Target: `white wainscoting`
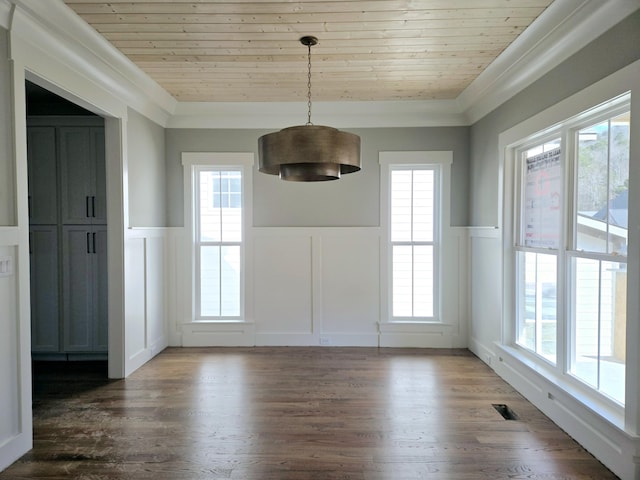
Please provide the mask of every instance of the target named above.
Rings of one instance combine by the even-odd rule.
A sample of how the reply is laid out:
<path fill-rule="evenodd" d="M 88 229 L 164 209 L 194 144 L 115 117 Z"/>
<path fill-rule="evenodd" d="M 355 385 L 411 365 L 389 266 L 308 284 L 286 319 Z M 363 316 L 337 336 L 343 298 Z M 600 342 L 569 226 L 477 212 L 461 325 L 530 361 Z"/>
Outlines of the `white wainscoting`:
<path fill-rule="evenodd" d="M 16 227 L 0 227 L 0 259 L 3 263 L 3 272 L 0 276 L 0 340 L 0 412 L 0 472 L 32 447 L 30 328 L 29 295 L 29 258 L 28 249 L 22 247 L 28 245 L 28 230 Z"/>
<path fill-rule="evenodd" d="M 195 322 L 192 318 L 192 282 L 189 278 L 188 237 L 183 229 L 175 229 L 168 240 L 168 291 L 173 294 L 169 300 L 169 344 L 176 346 L 312 346 L 370 346 L 446 348 L 467 346 L 468 292 L 468 236 L 465 227 L 450 229 L 450 240 L 442 249 L 444 264 L 442 276 L 442 322 L 428 324 L 408 323 L 400 325 L 387 322 L 386 312 L 381 312 L 381 295 L 387 295 L 386 279 L 381 268 L 381 230 L 377 227 L 262 227 L 250 229 L 246 252 L 246 309 L 244 322 Z"/>
<path fill-rule="evenodd" d="M 607 419 L 604 411 L 569 385 L 559 374 L 549 376 L 549 372 L 542 373 L 540 366 L 530 361 L 518 350 L 509 346 L 502 320 L 508 289 L 503 286 L 503 239 L 501 230 L 490 228 L 470 228 L 470 261 L 472 276 L 471 299 L 471 319 L 469 349 L 492 368 L 499 375 L 622 479 L 640 479 L 640 466 L 637 458 L 640 447 L 640 438 L 624 430 L 621 420 Z"/>
<path fill-rule="evenodd" d="M 125 337 L 125 354 L 127 358 L 127 375 L 135 370 L 159 353 L 170 343 L 167 329 L 168 289 L 169 283 L 167 262 L 169 258 L 167 245 L 170 234 L 167 228 L 133 228 L 127 230 L 125 234 L 125 321 L 126 328 Z"/>

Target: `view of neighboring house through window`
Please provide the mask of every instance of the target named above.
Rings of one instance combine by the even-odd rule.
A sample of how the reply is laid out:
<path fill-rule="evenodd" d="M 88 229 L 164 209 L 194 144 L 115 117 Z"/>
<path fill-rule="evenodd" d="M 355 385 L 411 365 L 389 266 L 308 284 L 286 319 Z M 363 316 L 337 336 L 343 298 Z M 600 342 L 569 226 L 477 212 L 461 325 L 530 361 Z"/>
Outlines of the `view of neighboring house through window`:
<path fill-rule="evenodd" d="M 562 241 L 561 206 L 563 199 L 563 181 L 560 143 L 560 139 L 554 139 L 526 149 L 522 152 L 521 169 L 522 197 L 521 226 L 516 248 L 517 256 L 519 320 L 517 342 L 554 363 L 556 362 L 558 256 Z"/>
<path fill-rule="evenodd" d="M 572 226 L 575 233 L 569 254 L 571 275 L 574 279 L 571 288 L 571 347 L 570 370 L 573 375 L 618 401 L 624 402 L 625 368 L 627 272 L 626 266 L 628 227 L 629 143 L 630 114 L 623 112 L 578 129 L 574 134 L 576 146 L 575 205 Z"/>
<path fill-rule="evenodd" d="M 518 223 L 515 236 L 516 308 L 516 324 L 515 343 L 564 370 L 569 375 L 620 404 L 625 403 L 626 287 L 630 120 L 628 99 L 613 106 L 580 116 L 580 120 L 570 121 L 548 134 L 546 139 L 516 149 L 518 171 L 516 193 Z M 559 343 L 560 338 L 566 338 L 567 342 Z"/>

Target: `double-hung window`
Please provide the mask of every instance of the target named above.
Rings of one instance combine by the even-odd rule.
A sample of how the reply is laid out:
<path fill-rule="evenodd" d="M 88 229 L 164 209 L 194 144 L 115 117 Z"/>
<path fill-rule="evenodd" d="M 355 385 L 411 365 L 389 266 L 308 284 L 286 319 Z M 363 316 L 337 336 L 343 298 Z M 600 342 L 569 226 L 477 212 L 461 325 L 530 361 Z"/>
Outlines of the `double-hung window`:
<path fill-rule="evenodd" d="M 191 191 L 191 223 L 193 254 L 192 284 L 193 288 L 193 319 L 199 321 L 238 321 L 244 318 L 244 275 L 247 214 L 246 201 L 248 166 L 252 161 L 251 153 L 245 160 L 243 154 L 183 153 L 183 162 L 190 167 L 189 184 Z"/>
<path fill-rule="evenodd" d="M 625 402 L 625 382 L 627 282 L 627 262 L 630 124 L 629 99 L 626 95 L 562 123 L 542 135 L 526 139 L 513 149 L 516 164 L 515 201 L 517 205 L 514 237 L 516 310 L 515 343 L 549 362 L 561 374 L 621 405 Z"/>
<path fill-rule="evenodd" d="M 387 256 L 389 292 L 389 322 L 427 322 L 440 321 L 440 294 L 439 290 L 441 223 L 441 204 L 443 169 L 450 168 L 451 152 L 381 152 L 381 162 L 384 169 L 383 181 L 386 185 L 383 191 L 387 191 Z"/>

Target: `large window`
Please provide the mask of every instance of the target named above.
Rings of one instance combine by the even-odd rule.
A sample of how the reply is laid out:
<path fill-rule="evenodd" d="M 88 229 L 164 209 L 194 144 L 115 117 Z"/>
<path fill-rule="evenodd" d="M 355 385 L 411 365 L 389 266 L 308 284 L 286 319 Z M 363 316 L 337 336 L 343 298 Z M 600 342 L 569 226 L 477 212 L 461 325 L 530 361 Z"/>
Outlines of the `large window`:
<path fill-rule="evenodd" d="M 182 158 L 185 165 L 185 187 L 191 190 L 191 208 L 186 214 L 192 223 L 193 266 L 192 270 L 193 300 L 193 318 L 197 321 L 241 321 L 244 316 L 244 257 L 247 221 L 245 204 L 247 167 L 235 157 L 243 154 L 185 153 Z M 246 155 L 248 159 L 252 159 L 252 155 Z"/>
<path fill-rule="evenodd" d="M 515 343 L 542 358 L 580 384 L 595 390 L 620 405 L 625 403 L 626 287 L 630 121 L 628 95 L 604 106 L 582 114 L 532 140 L 525 140 L 515 149 L 517 180 L 515 190 L 516 212 L 515 252 L 516 316 Z"/>

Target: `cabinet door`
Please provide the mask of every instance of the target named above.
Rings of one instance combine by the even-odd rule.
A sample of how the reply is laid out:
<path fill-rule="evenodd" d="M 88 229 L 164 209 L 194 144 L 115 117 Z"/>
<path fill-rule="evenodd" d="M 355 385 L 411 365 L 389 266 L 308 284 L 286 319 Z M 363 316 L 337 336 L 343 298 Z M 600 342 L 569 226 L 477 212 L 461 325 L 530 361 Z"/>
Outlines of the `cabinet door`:
<path fill-rule="evenodd" d="M 93 303 L 94 317 L 93 327 L 94 331 L 93 340 L 93 351 L 98 352 L 108 352 L 108 306 L 107 269 L 108 265 L 107 260 L 107 226 L 92 226 L 93 258 Z"/>
<path fill-rule="evenodd" d="M 93 127 L 91 130 L 91 147 L 93 160 L 92 179 L 93 190 L 92 203 L 92 224 L 107 224 L 106 199 L 106 176 L 104 127 Z"/>
<path fill-rule="evenodd" d="M 92 224 L 92 198 L 94 194 L 92 187 L 93 158 L 91 152 L 91 140 L 90 129 L 86 127 L 59 127 L 58 132 L 61 178 L 60 198 L 62 218 L 62 224 Z"/>
<path fill-rule="evenodd" d="M 92 265 L 94 258 L 92 243 L 92 233 L 89 227 L 77 226 L 66 226 L 62 227 L 63 241 L 63 260 L 62 264 L 63 294 L 63 350 L 67 352 L 91 351 L 93 343 L 92 333 L 93 311 L 92 305 L 93 275 L 93 269 Z"/>
<path fill-rule="evenodd" d="M 32 226 L 30 230 L 30 265 L 31 329 L 32 352 L 59 352 L 59 279 L 57 226 Z"/>
<path fill-rule="evenodd" d="M 29 224 L 56 224 L 58 216 L 57 211 L 57 191 L 56 138 L 55 127 L 28 127 L 27 134 L 28 178 L 29 200 Z"/>

